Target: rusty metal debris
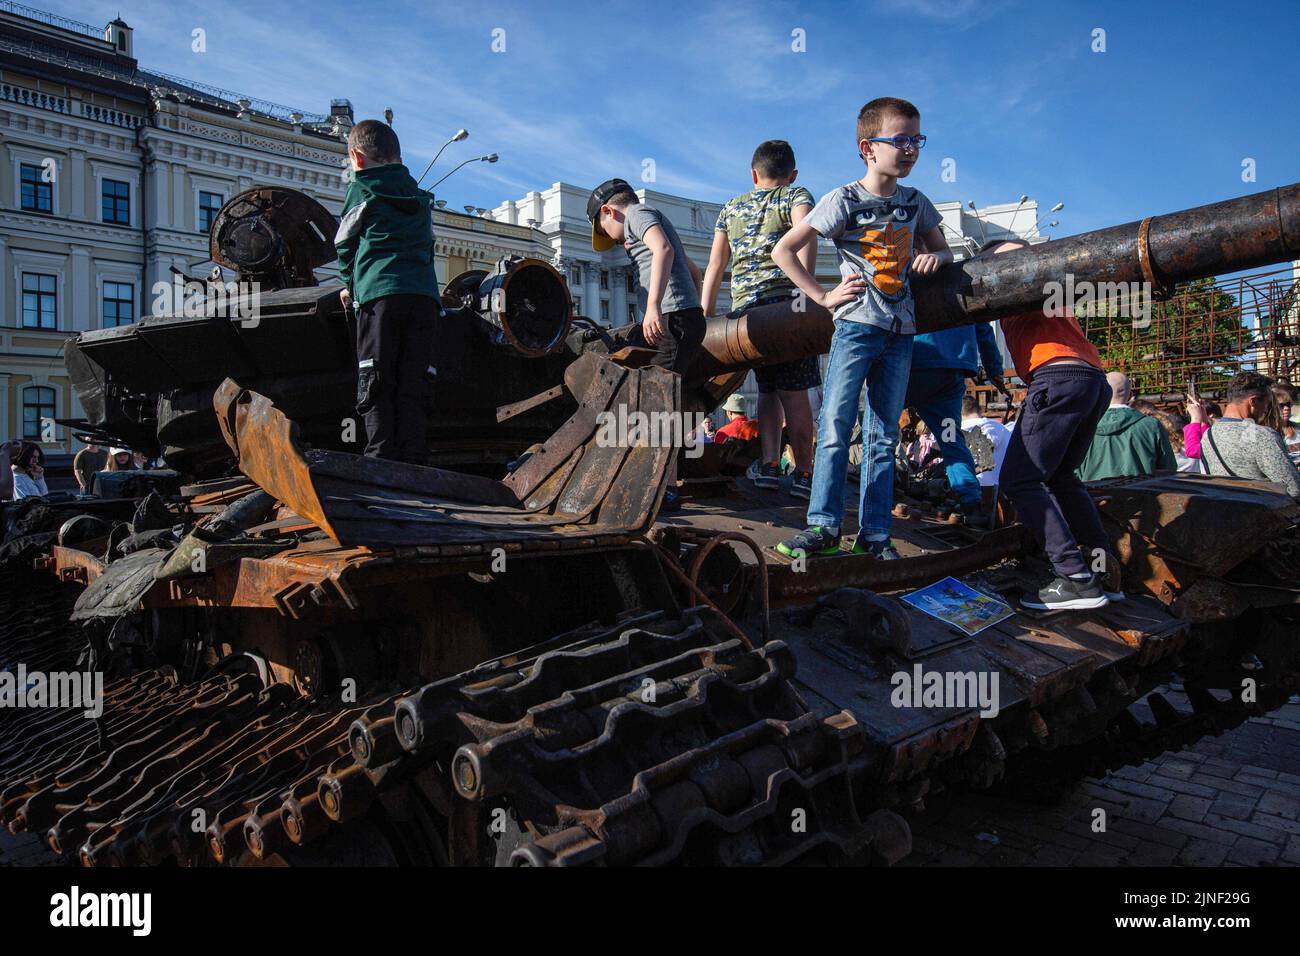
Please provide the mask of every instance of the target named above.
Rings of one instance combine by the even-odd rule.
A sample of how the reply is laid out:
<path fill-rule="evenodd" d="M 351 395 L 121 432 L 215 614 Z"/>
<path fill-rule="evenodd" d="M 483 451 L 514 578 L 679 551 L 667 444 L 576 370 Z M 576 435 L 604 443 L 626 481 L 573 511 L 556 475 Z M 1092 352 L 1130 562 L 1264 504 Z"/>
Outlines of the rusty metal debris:
<path fill-rule="evenodd" d="M 512 544 L 521 549 L 546 547 L 556 535 L 584 535 L 594 543 L 647 530 L 664 490 L 672 447 L 644 445 L 602 446 L 600 417 L 617 411 L 662 417 L 678 411 L 678 379 L 659 368 L 625 369 L 591 353 L 569 366 L 568 379 L 583 387 L 575 414 L 503 481 L 327 451 L 304 450 L 295 439 L 293 423 L 265 397 L 245 390 L 229 379 L 216 391 L 216 410 L 224 433 L 244 473 L 301 517 L 306 518 L 341 544 L 382 546 Z"/>
<path fill-rule="evenodd" d="M 830 317 L 777 305 L 712 322 L 702 363 L 684 378 L 649 366 L 625 333 L 573 318 L 565 281 L 548 263 L 516 259 L 455 278 L 445 291 L 448 357 L 428 439 L 437 469 L 366 459 L 339 439 L 337 424 L 352 405 L 351 342 L 335 289 L 313 285 L 330 224 L 311 200 L 286 190 L 253 189 L 230 202 L 211 238 L 218 260 L 268 284 L 257 327 L 174 315 L 80 335 L 68 348 L 68 368 L 88 413 L 85 433 L 163 450 L 180 475 L 136 501 L 25 504 L 8 510 L 1 559 L 0 667 L 106 673 L 102 717 L 61 709 L 0 710 L 0 822 L 41 834 L 53 851 L 86 865 L 310 863 L 328 859 L 467 865 L 894 863 L 909 852 L 910 834 L 898 811 L 921 806 L 932 791 L 1091 774 L 1185 744 L 1277 706 L 1300 686 L 1297 589 L 1300 510 L 1267 484 L 1168 475 L 1094 486 L 1122 562 L 1128 601 L 1077 615 L 1011 616 L 971 636 L 900 603 L 899 593 L 951 575 L 1008 602 L 1036 586 L 1037 565 L 1018 524 L 978 532 L 921 503 L 896 510 L 899 562 L 847 554 L 799 568 L 770 547 L 803 521 L 802 507 L 739 476 L 743 468 L 717 448 L 682 472 L 695 497 L 671 516 L 658 513 L 676 452 L 665 443 L 604 442 L 599 422 L 614 411 L 666 416 L 717 402 L 754 365 L 823 351 Z M 1296 255 L 1298 186 L 950 268 L 918 296 L 918 312 L 935 327 L 1020 311 L 1067 259 L 1080 277 L 1171 281 Z M 900 674 L 919 687 L 932 674 L 964 694 L 929 703 L 894 699 Z M 1173 676 L 1184 684 L 1189 712 L 1157 690 Z M 1246 675 L 1259 686 L 1255 701 L 1232 694 Z M 1233 230 L 1231 243 L 1208 239 L 1207 222 Z"/>

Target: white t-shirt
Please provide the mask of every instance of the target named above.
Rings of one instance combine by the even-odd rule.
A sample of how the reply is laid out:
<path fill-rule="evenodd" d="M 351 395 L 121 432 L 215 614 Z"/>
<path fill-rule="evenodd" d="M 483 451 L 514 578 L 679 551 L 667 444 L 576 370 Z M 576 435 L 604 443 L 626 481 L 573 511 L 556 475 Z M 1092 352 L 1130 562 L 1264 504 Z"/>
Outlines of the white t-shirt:
<path fill-rule="evenodd" d="M 29 497 L 42 497 L 48 495 L 48 491 L 45 479 L 35 480 L 25 473 L 15 470 L 13 474 L 14 489 L 13 496 L 14 501 Z"/>
<path fill-rule="evenodd" d="M 1011 435 L 1011 430 L 1002 423 L 986 417 L 963 418 L 961 424 L 962 431 L 974 427 L 979 427 L 992 444 L 994 453 L 994 466 L 991 470 L 979 473 L 977 477 L 981 486 L 994 487 L 998 484 L 1001 469 Z"/>

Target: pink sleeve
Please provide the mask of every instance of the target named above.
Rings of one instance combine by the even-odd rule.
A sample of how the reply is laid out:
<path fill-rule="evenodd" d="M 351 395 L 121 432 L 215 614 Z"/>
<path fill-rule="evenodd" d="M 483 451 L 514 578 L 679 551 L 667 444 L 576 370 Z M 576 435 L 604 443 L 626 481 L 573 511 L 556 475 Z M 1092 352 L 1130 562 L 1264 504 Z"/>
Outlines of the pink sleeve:
<path fill-rule="evenodd" d="M 1184 448 L 1183 454 L 1188 458 L 1201 458 L 1201 452 L 1200 448 L 1202 436 L 1209 426 L 1203 423 L 1191 422 L 1183 428 Z"/>

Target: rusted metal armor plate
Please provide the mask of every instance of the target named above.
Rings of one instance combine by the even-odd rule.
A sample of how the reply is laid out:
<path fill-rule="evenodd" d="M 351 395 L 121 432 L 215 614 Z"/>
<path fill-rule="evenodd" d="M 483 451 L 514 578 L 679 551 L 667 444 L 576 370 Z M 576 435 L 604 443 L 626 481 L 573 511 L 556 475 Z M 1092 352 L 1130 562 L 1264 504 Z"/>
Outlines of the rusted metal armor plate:
<path fill-rule="evenodd" d="M 593 367 L 577 413 L 503 483 L 337 452 L 312 452 L 299 446 L 292 423 L 269 400 L 228 380 L 218 391 L 214 402 L 228 442 L 240 457 L 241 470 L 296 513 L 313 522 L 340 544 L 388 548 L 405 546 L 512 542 L 541 546 L 555 536 L 621 536 L 648 528 L 662 495 L 673 448 L 647 445 L 601 447 L 602 415 L 639 412 L 654 416 L 678 410 L 679 378 L 659 368 L 625 370 L 594 354 L 578 360 Z"/>

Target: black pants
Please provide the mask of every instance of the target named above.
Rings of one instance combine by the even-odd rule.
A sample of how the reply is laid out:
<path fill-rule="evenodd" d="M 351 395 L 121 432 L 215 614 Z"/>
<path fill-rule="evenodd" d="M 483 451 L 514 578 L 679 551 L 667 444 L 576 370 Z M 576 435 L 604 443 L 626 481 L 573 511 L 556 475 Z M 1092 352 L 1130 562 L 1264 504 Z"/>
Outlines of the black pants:
<path fill-rule="evenodd" d="M 434 328 L 440 305 L 435 297 L 412 294 L 394 294 L 374 299 L 358 309 L 357 340 L 358 377 L 357 410 L 364 420 L 368 439 L 364 455 L 419 464 L 428 462 L 426 402 L 431 371 L 437 367 L 434 358 Z"/>
<path fill-rule="evenodd" d="M 1075 473 L 1084 459 L 1098 423 L 1110 403 L 1112 392 L 1102 371 L 1083 365 L 1051 365 L 1035 370 L 1024 406 L 1008 445 L 1000 475 L 1000 490 L 1010 498 L 1021 521 L 1046 551 L 1058 575 L 1070 575 L 1095 570 L 1096 549 L 1110 552 L 1110 544 L 1094 501 Z"/>
<path fill-rule="evenodd" d="M 663 322 L 668 334 L 656 345 L 651 345 L 644 340 L 643 325 L 638 325 L 628 336 L 629 345 L 653 349 L 658 353 L 651 364 L 668 369 L 684 375 L 703 341 L 705 330 L 705 320 L 702 308 L 696 307 L 662 314 Z"/>

